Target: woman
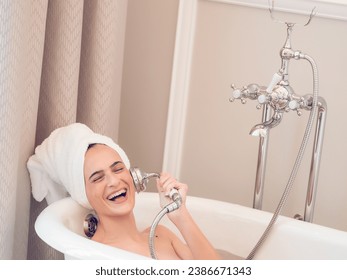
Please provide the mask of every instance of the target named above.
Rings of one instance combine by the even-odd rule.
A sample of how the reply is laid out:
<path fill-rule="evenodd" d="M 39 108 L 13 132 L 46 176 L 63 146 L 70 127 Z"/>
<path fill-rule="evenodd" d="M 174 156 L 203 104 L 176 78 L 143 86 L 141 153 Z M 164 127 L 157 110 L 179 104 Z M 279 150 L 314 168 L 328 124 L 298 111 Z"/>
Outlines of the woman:
<path fill-rule="evenodd" d="M 150 257 L 148 241 L 149 230 L 141 231 L 137 229 L 133 211 L 135 203 L 135 187 L 129 171 L 130 163 L 126 154 L 111 138 L 95 133 L 84 124 L 75 123 L 70 125 L 56 129 L 35 150 L 35 154 L 30 157 L 27 164 L 31 180 L 33 197 L 38 201 L 46 200 L 48 204 L 61 199 L 69 195 L 82 206 L 89 209 L 94 209 L 98 216 L 99 222 L 93 240 Z M 178 182 L 169 174 L 163 172 L 157 182 L 157 186 L 160 196 L 164 198 L 173 188 L 177 189 L 182 197 L 182 204 L 179 209 L 169 214 L 169 218 L 180 231 L 186 243 L 182 242 L 179 238 L 166 228 L 162 226 L 157 226 L 155 241 L 156 253 L 159 259 L 219 259 L 218 255 L 193 220 L 188 211 L 185 204 L 187 189 L 186 185 Z M 169 198 L 167 201 L 161 201 L 161 207 L 170 202 Z"/>
<path fill-rule="evenodd" d="M 129 171 L 126 167 L 118 153 L 114 149 L 102 144 L 95 144 L 90 147 L 85 154 L 84 169 L 84 176 L 86 188 L 86 194 L 89 202 L 97 214 L 99 219 L 97 230 L 92 239 L 99 242 L 150 257 L 148 242 L 149 234 L 149 228 L 143 231 L 137 229 L 133 210 L 135 203 L 135 189 L 132 178 Z M 188 211 L 185 204 L 187 189 L 187 185 L 178 182 L 169 174 L 163 172 L 157 182 L 158 193 L 167 194 L 173 188 L 178 190 L 182 198 L 182 206 L 177 210 L 168 214 L 169 218 L 180 231 L 186 243 L 185 244 L 167 228 L 159 225 L 156 230 L 155 244 L 156 252 L 158 259 L 219 259 L 218 255 L 193 220 Z M 167 203 L 170 203 L 169 197 Z"/>

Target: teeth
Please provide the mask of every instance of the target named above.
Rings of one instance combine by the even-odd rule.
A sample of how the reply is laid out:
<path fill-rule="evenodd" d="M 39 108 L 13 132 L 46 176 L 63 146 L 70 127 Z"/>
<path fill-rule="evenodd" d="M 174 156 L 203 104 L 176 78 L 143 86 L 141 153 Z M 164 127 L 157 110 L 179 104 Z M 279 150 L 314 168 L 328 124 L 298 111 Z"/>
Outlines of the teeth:
<path fill-rule="evenodd" d="M 114 193 L 109 196 L 108 197 L 109 200 L 114 200 L 118 197 L 122 195 L 125 195 L 126 191 L 126 189 L 121 189 L 123 190 L 120 190 Z"/>

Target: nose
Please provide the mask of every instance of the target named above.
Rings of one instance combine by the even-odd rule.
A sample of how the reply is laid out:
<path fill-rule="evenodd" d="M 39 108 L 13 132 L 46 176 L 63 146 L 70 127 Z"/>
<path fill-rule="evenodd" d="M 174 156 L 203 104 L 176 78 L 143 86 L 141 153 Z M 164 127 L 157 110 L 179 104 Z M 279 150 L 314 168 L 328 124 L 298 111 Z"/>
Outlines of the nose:
<path fill-rule="evenodd" d="M 106 174 L 107 186 L 110 187 L 115 187 L 119 185 L 121 180 L 118 174 L 114 174 L 116 173 L 110 171 Z"/>

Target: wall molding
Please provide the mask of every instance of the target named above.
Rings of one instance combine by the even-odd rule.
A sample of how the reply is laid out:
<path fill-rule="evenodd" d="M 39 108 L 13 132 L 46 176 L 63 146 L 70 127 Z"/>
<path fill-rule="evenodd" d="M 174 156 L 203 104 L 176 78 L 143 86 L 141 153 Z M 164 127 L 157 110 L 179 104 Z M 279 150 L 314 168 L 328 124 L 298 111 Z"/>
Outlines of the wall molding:
<path fill-rule="evenodd" d="M 168 114 L 165 141 L 163 163 L 162 170 L 169 172 L 178 178 L 180 177 L 180 168 L 186 115 L 186 111 L 189 91 L 190 73 L 193 44 L 194 40 L 197 4 L 198 0 L 180 0 L 177 24 L 173 66 L 170 93 Z"/>
<path fill-rule="evenodd" d="M 166 135 L 162 170 L 167 171 L 180 179 L 180 170 L 183 147 L 184 133 L 186 118 L 186 111 L 189 93 L 190 77 L 193 47 L 194 43 L 197 5 L 199 1 L 207 1 L 219 3 L 223 3 L 268 9 L 268 0 L 245 0 L 241 1 L 233 0 L 179 0 L 179 6 L 174 54 L 168 114 L 167 120 Z M 275 5 L 276 10 L 281 11 L 303 14 L 309 14 L 316 5 L 316 16 L 340 20 L 347 20 L 347 0 L 276 0 Z"/>
<path fill-rule="evenodd" d="M 316 6 L 316 16 L 321 17 L 334 19 L 339 20 L 347 20 L 347 0 L 275 0 L 275 9 L 279 11 L 301 14 L 310 14 L 311 10 Z M 204 0 L 206 1 L 222 3 L 238 5 L 265 9 L 269 9 L 268 0 L 208 0 Z"/>

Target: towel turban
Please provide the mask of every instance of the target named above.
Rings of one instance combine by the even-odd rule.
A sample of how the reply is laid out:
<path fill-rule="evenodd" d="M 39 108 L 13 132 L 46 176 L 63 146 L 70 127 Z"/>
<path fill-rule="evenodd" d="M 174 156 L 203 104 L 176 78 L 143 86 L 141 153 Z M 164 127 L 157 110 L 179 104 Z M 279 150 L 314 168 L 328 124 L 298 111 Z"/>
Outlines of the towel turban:
<path fill-rule="evenodd" d="M 80 123 L 75 123 L 55 130 L 35 149 L 35 154 L 30 157 L 27 163 L 27 167 L 29 171 L 32 187 L 32 192 L 33 196 L 37 201 L 41 201 L 45 198 L 48 204 L 70 195 L 73 199 L 85 208 L 92 209 L 86 195 L 84 176 L 84 162 L 85 154 L 90 144 L 104 144 L 115 150 L 119 155 L 127 168 L 130 169 L 130 163 L 128 158 L 123 149 L 116 144 L 111 138 L 95 133 L 85 125 Z"/>

